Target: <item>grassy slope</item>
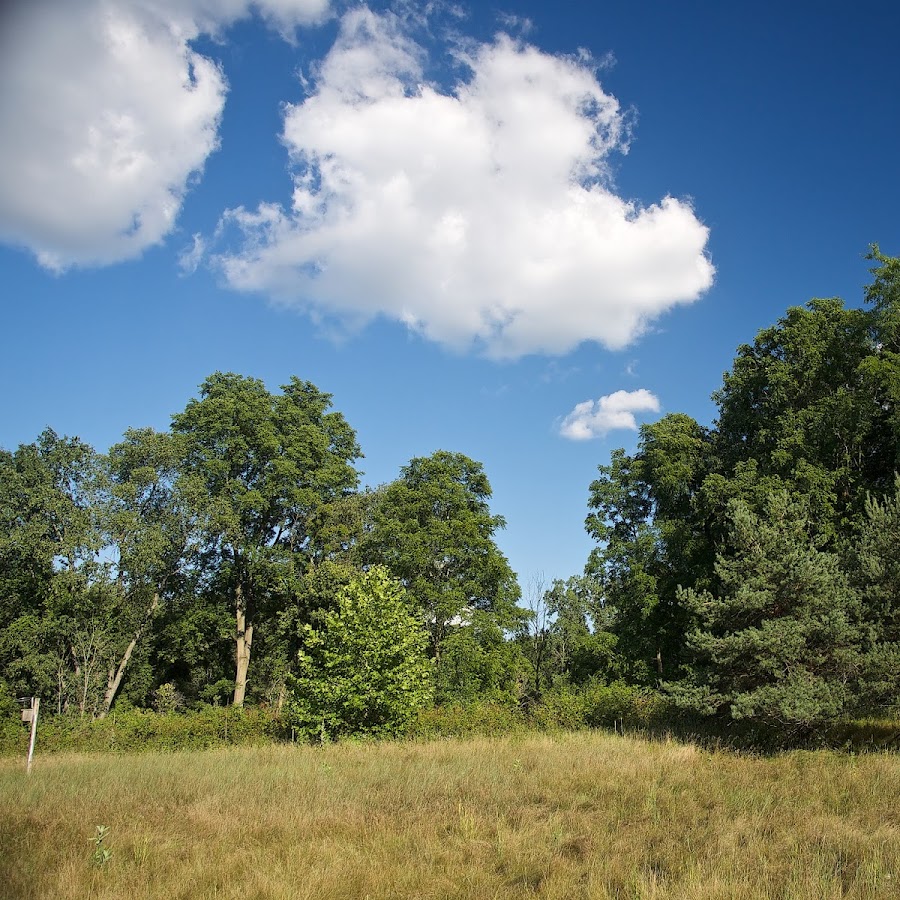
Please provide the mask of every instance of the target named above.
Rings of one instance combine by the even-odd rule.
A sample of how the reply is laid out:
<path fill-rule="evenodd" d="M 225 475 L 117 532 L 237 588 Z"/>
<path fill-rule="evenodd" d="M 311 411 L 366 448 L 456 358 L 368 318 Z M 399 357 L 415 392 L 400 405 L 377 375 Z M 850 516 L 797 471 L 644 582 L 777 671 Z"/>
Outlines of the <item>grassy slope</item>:
<path fill-rule="evenodd" d="M 165 898 L 509 897 L 788 898 L 900 898 L 900 757 L 884 754 L 852 756 L 826 752 L 796 752 L 766 759 L 707 752 L 683 744 L 647 742 L 600 733 L 312 748 L 272 747 L 169 754 L 38 757 L 32 778 L 25 779 L 20 760 L 0 759 L 0 895 L 9 898 Z M 90 867 L 91 838 L 98 824 L 110 825 L 111 861 L 101 871 Z"/>

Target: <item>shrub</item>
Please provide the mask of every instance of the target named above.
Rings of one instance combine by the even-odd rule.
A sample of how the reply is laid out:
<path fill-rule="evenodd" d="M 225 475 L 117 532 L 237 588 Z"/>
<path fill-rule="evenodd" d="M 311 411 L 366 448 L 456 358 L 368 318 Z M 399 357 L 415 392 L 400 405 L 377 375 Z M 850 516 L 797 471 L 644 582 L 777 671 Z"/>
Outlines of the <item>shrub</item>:
<path fill-rule="evenodd" d="M 585 726 L 585 698 L 583 693 L 570 685 L 560 685 L 545 693 L 538 702 L 531 705 L 528 710 L 528 718 L 531 726 L 539 730 L 572 730 Z"/>
<path fill-rule="evenodd" d="M 469 701 L 471 702 L 445 704 L 421 710 L 409 731 L 410 736 L 427 739 L 449 737 L 456 737 L 473 734 L 488 736 L 497 736 L 526 730 L 527 724 L 525 715 L 517 706 L 491 701 Z"/>
<path fill-rule="evenodd" d="M 108 751 L 131 752 L 146 750 L 197 750 L 225 746 L 266 744 L 277 740 L 282 731 L 281 724 L 267 710 L 249 707 L 245 709 L 207 707 L 196 711 L 184 713 L 163 713 L 134 709 L 112 713 L 107 718 L 94 720 L 69 716 L 47 716 L 39 721 L 36 753 L 73 751 L 82 752 Z M 0 752 L 7 754 L 25 753 L 28 732 L 20 726 L 14 730 L 15 722 L 7 721 L 0 730 Z"/>

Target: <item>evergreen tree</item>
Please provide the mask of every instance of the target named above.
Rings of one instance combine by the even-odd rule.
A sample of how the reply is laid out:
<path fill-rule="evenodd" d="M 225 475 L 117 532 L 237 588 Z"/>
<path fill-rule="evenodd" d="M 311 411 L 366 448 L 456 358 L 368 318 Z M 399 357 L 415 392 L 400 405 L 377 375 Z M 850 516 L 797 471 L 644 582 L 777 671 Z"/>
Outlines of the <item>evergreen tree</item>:
<path fill-rule="evenodd" d="M 838 557 L 817 547 L 802 507 L 783 493 L 771 496 L 765 518 L 756 515 L 741 501 L 730 506 L 731 529 L 728 548 L 717 556 L 716 571 L 720 584 L 715 592 L 681 589 L 680 600 L 696 622 L 688 635 L 688 648 L 693 657 L 688 676 L 668 686 L 677 703 L 696 712 L 791 726 L 807 725 L 851 712 L 860 702 L 860 685 L 872 632 L 863 622 L 860 598 L 839 566 Z"/>
<path fill-rule="evenodd" d="M 869 497 L 866 504 L 866 519 L 852 553 L 849 568 L 854 573 L 863 604 L 863 614 L 874 630 L 874 643 L 867 660 L 865 689 L 868 702 L 874 706 L 900 706 L 900 479 L 898 477 L 893 495 L 882 501 Z"/>

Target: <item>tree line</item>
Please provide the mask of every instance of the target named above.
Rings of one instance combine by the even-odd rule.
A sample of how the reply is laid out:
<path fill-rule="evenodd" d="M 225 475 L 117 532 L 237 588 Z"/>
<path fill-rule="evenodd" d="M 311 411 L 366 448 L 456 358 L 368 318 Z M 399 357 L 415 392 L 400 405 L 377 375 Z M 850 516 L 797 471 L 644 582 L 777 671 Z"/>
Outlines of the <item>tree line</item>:
<path fill-rule="evenodd" d="M 776 324 L 759 332 L 752 344 L 742 345 L 714 398 L 719 416 L 711 429 L 682 414 L 672 414 L 642 428 L 636 453 L 615 452 L 591 486 L 587 530 L 598 541 L 587 568 L 600 585 L 621 674 L 634 682 L 654 685 L 682 709 L 726 721 L 745 719 L 791 728 L 897 707 L 900 682 L 900 356 L 900 261 L 872 247 L 868 257 L 874 264 L 863 308 L 847 308 L 840 299 L 817 299 L 790 309 Z"/>
<path fill-rule="evenodd" d="M 523 591 L 495 539 L 505 520 L 490 510 L 491 488 L 481 463 L 448 450 L 412 460 L 386 486 L 360 489 L 358 438 L 326 393 L 296 377 L 274 394 L 258 379 L 230 373 L 211 374 L 165 432 L 132 428 L 105 454 L 48 428 L 34 442 L 0 454 L 0 687 L 8 695 L 39 694 L 56 714 L 103 717 L 116 705 L 165 710 L 207 704 L 264 705 L 311 734 L 394 733 L 424 706 L 485 699 L 528 706 L 550 692 L 621 683 L 656 693 L 675 707 L 722 722 L 745 719 L 792 727 L 896 707 L 900 654 L 900 262 L 872 246 L 873 278 L 860 309 L 836 299 L 812 299 L 742 346 L 714 397 L 719 415 L 711 428 L 677 412 L 643 427 L 634 453 L 616 450 L 589 489 L 588 533 L 597 541 L 583 573 L 548 585 L 534 581 Z"/>
<path fill-rule="evenodd" d="M 261 702 L 280 710 L 287 704 L 300 719 L 339 726 L 339 694 L 357 692 L 354 724 L 370 731 L 397 722 L 422 702 L 500 692 L 510 669 L 505 636 L 517 623 L 518 582 L 493 537 L 504 521 L 489 511 L 490 485 L 480 464 L 459 453 L 442 452 L 411 460 L 394 483 L 360 491 L 356 462 L 362 456 L 354 431 L 317 386 L 294 378 L 275 394 L 259 380 L 230 373 L 214 373 L 165 432 L 135 428 L 105 454 L 47 428 L 33 444 L 0 453 L 2 532 L 0 536 L 0 663 L 9 693 L 41 695 L 56 712 L 104 717 L 117 701 L 138 706 Z M 341 677 L 353 680 L 356 666 L 367 684 L 336 689 Z"/>

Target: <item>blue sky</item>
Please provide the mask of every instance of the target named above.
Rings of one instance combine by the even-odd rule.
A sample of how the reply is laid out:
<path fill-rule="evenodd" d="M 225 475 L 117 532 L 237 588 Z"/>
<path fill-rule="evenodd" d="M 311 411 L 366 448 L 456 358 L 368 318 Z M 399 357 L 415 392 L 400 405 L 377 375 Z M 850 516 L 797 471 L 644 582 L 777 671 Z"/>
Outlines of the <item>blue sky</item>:
<path fill-rule="evenodd" d="M 3 382 L 0 446 L 31 442 L 47 424 L 105 450 L 130 426 L 166 427 L 208 374 L 219 369 L 259 377 L 273 390 L 294 374 L 329 392 L 360 438 L 365 484 L 389 481 L 412 456 L 455 449 L 483 462 L 494 489 L 493 509 L 509 522 L 499 541 L 524 585 L 539 573 L 547 580 L 580 572 L 591 546 L 583 527 L 589 483 L 615 446 L 635 447 L 636 425 L 679 410 L 709 425 L 716 414 L 710 399 L 739 344 L 809 297 L 838 295 L 858 304 L 868 275 L 864 254 L 870 241 L 899 254 L 900 69 L 894 53 L 900 10 L 894 3 L 535 2 L 352 5 L 334 0 L 72 0 L 5 5 L 0 17 L 0 366 Z"/>

